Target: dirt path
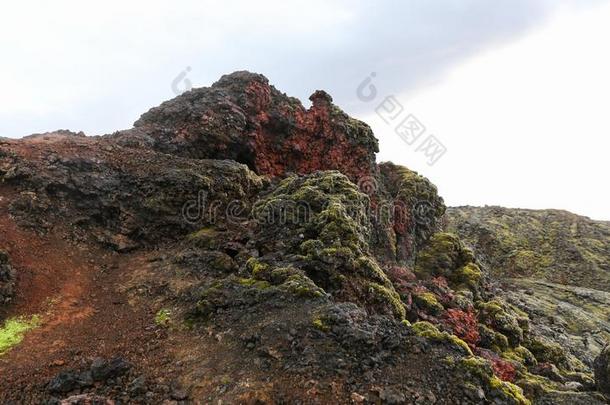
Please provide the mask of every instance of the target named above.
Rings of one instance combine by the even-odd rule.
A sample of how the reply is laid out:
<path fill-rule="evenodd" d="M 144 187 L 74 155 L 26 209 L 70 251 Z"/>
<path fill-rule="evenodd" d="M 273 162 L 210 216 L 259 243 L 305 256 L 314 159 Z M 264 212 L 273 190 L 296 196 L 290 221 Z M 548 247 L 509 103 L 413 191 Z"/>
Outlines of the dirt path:
<path fill-rule="evenodd" d="M 153 325 L 154 313 L 145 306 L 133 307 L 119 288 L 135 268 L 147 265 L 143 254 L 121 255 L 92 246 L 76 245 L 68 240 L 60 228 L 44 236 L 18 226 L 8 214 L 8 190 L 0 188 L 0 248 L 9 252 L 12 264 L 18 272 L 17 293 L 14 302 L 2 316 L 7 317 L 40 314 L 42 318 L 42 326 L 28 333 L 22 343 L 0 358 L 0 398 L 14 390 L 39 390 L 53 376 L 63 369 L 77 368 L 97 357 L 113 357 L 119 355 L 143 367 L 163 360 L 158 354 L 159 344 Z"/>

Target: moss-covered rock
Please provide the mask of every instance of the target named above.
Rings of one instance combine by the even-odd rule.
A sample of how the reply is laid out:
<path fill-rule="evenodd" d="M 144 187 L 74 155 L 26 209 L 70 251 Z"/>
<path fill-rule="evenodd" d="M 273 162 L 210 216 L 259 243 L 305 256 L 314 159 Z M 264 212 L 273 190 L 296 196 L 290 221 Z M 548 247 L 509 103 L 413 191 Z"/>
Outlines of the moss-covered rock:
<path fill-rule="evenodd" d="M 405 317 L 405 308 L 393 285 L 379 264 L 372 255 L 369 242 L 372 223 L 367 215 L 370 201 L 347 177 L 337 172 L 329 171 L 299 177 L 294 176 L 284 179 L 271 191 L 256 202 L 253 209 L 253 215 L 258 225 L 257 239 L 262 243 L 261 250 L 271 256 L 276 256 L 280 253 L 285 257 L 292 258 L 292 265 L 299 268 L 319 287 L 335 296 L 337 300 L 357 302 L 376 312 L 394 315 L 401 319 Z"/>
<path fill-rule="evenodd" d="M 524 333 L 518 321 L 516 314 L 510 310 L 506 303 L 499 300 L 494 300 L 487 302 L 477 302 L 477 308 L 479 311 L 479 318 L 481 322 L 506 336 L 510 344 L 515 347 L 519 345 L 523 341 Z"/>
<path fill-rule="evenodd" d="M 466 381 L 478 381 L 484 390 L 488 399 L 496 398 L 501 403 L 527 405 L 531 404 L 530 400 L 523 395 L 523 390 L 517 385 L 507 382 L 501 380 L 493 374 L 493 370 L 491 364 L 486 360 L 480 357 L 471 356 L 471 357 L 462 358 L 457 365 L 458 372 L 467 375 Z"/>
<path fill-rule="evenodd" d="M 425 278 L 441 276 L 446 278 L 454 289 L 470 291 L 476 297 L 480 297 L 483 280 L 483 275 L 481 270 L 475 261 L 473 252 L 464 246 L 458 237 L 452 234 L 440 232 L 433 235 L 417 255 L 415 271 L 419 278 Z"/>
<path fill-rule="evenodd" d="M 438 301 L 436 297 L 433 293 L 429 292 L 424 292 L 422 293 L 413 293 L 413 299 L 414 303 L 422 310 L 434 316 L 440 315 L 444 309 L 444 308 Z"/>
<path fill-rule="evenodd" d="M 570 370 L 572 369 L 565 349 L 556 343 L 540 337 L 536 337 L 532 336 L 524 342 L 525 347 L 534 355 L 538 362 L 543 363 L 551 363 L 559 367 Z"/>
<path fill-rule="evenodd" d="M 262 262 L 254 258 L 250 258 L 247 263 L 247 267 L 251 271 L 252 279 L 270 283 L 270 285 L 276 286 L 280 290 L 300 297 L 311 298 L 317 298 L 325 295 L 325 291 L 319 287 L 302 271 L 290 266 L 284 267 L 274 267 L 268 264 Z"/>
<path fill-rule="evenodd" d="M 447 332 L 442 332 L 435 326 L 429 322 L 425 321 L 420 321 L 411 325 L 412 330 L 414 331 L 416 335 L 439 342 L 444 342 L 460 350 L 463 354 L 472 355 L 472 352 L 466 342 L 454 335 Z"/>
<path fill-rule="evenodd" d="M 374 202 L 375 236 L 375 248 L 378 256 L 390 258 L 400 263 L 413 264 L 417 252 L 434 232 L 438 230 L 439 221 L 445 211 L 445 206 L 443 200 L 438 194 L 436 186 L 423 176 L 405 167 L 388 162 L 379 164 L 379 178 L 375 183 L 376 189 L 373 195 Z"/>
<path fill-rule="evenodd" d="M 477 251 L 485 267 L 495 275 L 503 277 L 532 277 L 553 282 L 610 291 L 610 227 L 607 222 L 593 220 L 564 211 L 554 210 L 539 210 L 513 209 L 491 206 L 484 207 L 464 207 L 448 208 L 446 216 L 447 230 L 459 234 L 461 238 Z"/>

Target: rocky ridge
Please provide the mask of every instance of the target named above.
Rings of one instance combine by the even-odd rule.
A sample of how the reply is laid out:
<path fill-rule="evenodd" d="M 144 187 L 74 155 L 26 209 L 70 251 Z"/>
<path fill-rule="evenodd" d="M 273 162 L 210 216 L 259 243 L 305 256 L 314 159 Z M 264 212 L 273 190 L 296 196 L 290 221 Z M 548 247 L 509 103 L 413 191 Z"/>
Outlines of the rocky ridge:
<path fill-rule="evenodd" d="M 107 339 L 105 347 L 83 345 L 71 348 L 70 361 L 55 358 L 63 351 L 36 353 L 60 368 L 50 374 L 39 365 L 23 366 L 15 359 L 46 340 L 34 332 L 5 356 L 0 371 L 12 373 L 12 380 L 0 384 L 0 398 L 6 401 L 65 403 L 101 402 L 172 403 L 236 402 L 245 403 L 426 403 L 451 404 L 604 403 L 604 356 L 595 361 L 560 347 L 560 340 L 537 327 L 539 320 L 498 288 L 494 251 L 469 248 L 470 240 L 442 230 L 445 206 L 434 185 L 419 174 L 391 163 L 376 164 L 377 142 L 369 126 L 344 114 L 324 91 L 315 91 L 310 108 L 276 90 L 263 75 L 238 72 L 224 76 L 210 87 L 191 90 L 145 113 L 131 129 L 100 137 L 86 137 L 66 130 L 0 142 L 1 191 L 8 202 L 0 217 L 5 223 L 46 240 L 57 234 L 77 250 L 98 252 L 89 259 L 93 275 L 109 282 L 106 293 L 121 296 L 83 316 L 92 322 L 117 301 L 125 313 L 148 326 L 130 328 L 159 358 L 152 359 L 136 346 Z M 114 378 L 92 378 L 94 364 L 109 365 L 114 360 L 100 359 L 101 350 L 127 365 Z M 20 303 L 5 310 L 7 316 L 30 315 L 16 312 Z M 8 231 L 0 249 L 15 246 Z M 21 264 L 15 270 L 26 275 L 37 270 Z M 167 382 L 168 366 L 177 380 Z M 78 324 L 61 324 L 68 332 Z M 603 267 L 602 259 L 590 272 Z"/>

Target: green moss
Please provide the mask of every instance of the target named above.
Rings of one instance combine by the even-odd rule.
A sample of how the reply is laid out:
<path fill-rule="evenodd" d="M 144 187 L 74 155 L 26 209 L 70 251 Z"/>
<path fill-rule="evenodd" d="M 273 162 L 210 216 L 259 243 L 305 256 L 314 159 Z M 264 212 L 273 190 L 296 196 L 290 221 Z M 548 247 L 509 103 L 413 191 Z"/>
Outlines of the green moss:
<path fill-rule="evenodd" d="M 550 257 L 542 255 L 531 250 L 526 250 L 516 249 L 507 255 L 506 262 L 510 274 L 529 275 L 542 271 L 553 263 Z"/>
<path fill-rule="evenodd" d="M 534 355 L 538 362 L 548 362 L 553 364 L 559 368 L 562 373 L 577 371 L 578 372 L 582 372 L 588 369 L 580 360 L 570 354 L 568 351 L 558 344 L 539 337 L 530 337 L 524 344 L 531 352 Z"/>
<path fill-rule="evenodd" d="M 413 294 L 413 299 L 415 303 L 419 308 L 432 315 L 438 315 L 444 311 L 444 307 L 439 303 L 436 297 L 433 293 L 429 292 L 419 293 Z"/>
<path fill-rule="evenodd" d="M 370 257 L 366 256 L 360 256 L 355 260 L 354 265 L 355 268 L 358 273 L 370 280 L 386 286 L 392 286 L 391 282 L 377 263 L 377 262 Z"/>
<path fill-rule="evenodd" d="M 269 282 L 255 279 L 253 278 L 237 278 L 237 283 L 238 283 L 243 286 L 252 287 L 261 290 L 267 289 L 271 287 L 271 285 Z"/>
<path fill-rule="evenodd" d="M 188 235 L 186 239 L 193 241 L 206 241 L 211 239 L 217 236 L 217 232 L 214 228 L 208 227 L 199 230 Z"/>
<path fill-rule="evenodd" d="M 430 323 L 426 321 L 420 321 L 413 324 L 412 328 L 416 334 L 416 335 L 440 342 L 445 342 L 459 348 L 469 355 L 473 355 L 468 345 L 462 340 L 456 336 L 448 333 L 439 331 L 437 327 Z"/>
<path fill-rule="evenodd" d="M 167 326 L 169 323 L 171 319 L 171 311 L 168 309 L 163 309 L 159 310 L 155 316 L 155 323 L 159 326 Z"/>
<path fill-rule="evenodd" d="M 534 355 L 526 348 L 522 346 L 519 346 L 515 348 L 508 349 L 500 353 L 503 358 L 507 360 L 515 361 L 527 367 L 536 366 L 538 363 Z"/>
<path fill-rule="evenodd" d="M 357 186 L 338 171 L 323 171 L 304 176 L 293 176 L 284 180 L 270 193 L 264 196 L 254 204 L 253 212 L 254 218 L 263 219 L 260 231 L 268 239 L 281 240 L 284 256 L 296 258 L 295 266 L 302 272 L 302 276 L 288 276 L 280 283 L 287 283 L 283 287 L 299 296 L 320 297 L 327 292 L 344 300 L 355 302 L 371 310 L 392 315 L 404 320 L 406 311 L 399 295 L 373 255 L 369 243 L 371 236 L 371 221 L 368 215 L 369 197 L 359 191 Z M 282 215 L 282 207 L 290 207 L 304 203 L 309 208 L 307 222 L 299 216 L 294 224 L 290 221 L 280 225 L 263 220 L 271 214 L 275 217 Z M 276 284 L 280 281 L 274 275 L 274 268 L 261 267 L 255 262 L 249 262 L 248 267 L 255 278 L 263 279 Z M 317 287 L 310 279 L 316 280 Z"/>
<path fill-rule="evenodd" d="M 21 342 L 27 332 L 39 326 L 41 322 L 40 318 L 37 314 L 28 319 L 21 317 L 9 319 L 4 322 L 4 326 L 0 330 L 0 355 L 2 355 Z"/>
<path fill-rule="evenodd" d="M 479 266 L 474 263 L 468 263 L 461 267 L 451 274 L 450 281 L 453 281 L 457 285 L 462 285 L 466 286 L 469 290 L 476 290 L 480 283 L 482 278 L 482 273 Z"/>
<path fill-rule="evenodd" d="M 510 345 L 507 337 L 501 333 L 494 330 L 484 325 L 480 324 L 479 323 L 480 346 L 488 349 L 492 350 L 497 353 L 502 353 L 509 349 Z"/>
<path fill-rule="evenodd" d="M 535 398 L 543 396 L 547 393 L 559 390 L 561 388 L 559 384 L 541 376 L 532 374 L 528 372 L 519 373 L 516 384 L 523 389 L 525 394 L 530 397 Z"/>
<path fill-rule="evenodd" d="M 419 278 L 427 278 L 441 276 L 445 277 L 454 289 L 466 289 L 478 296 L 482 277 L 482 273 L 478 265 L 474 263 L 474 256 L 471 250 L 465 247 L 457 236 L 449 233 L 441 233 L 433 234 L 428 242 L 418 254 L 416 261 L 415 271 Z"/>
<path fill-rule="evenodd" d="M 461 255 L 463 248 L 457 236 L 447 233 L 436 233 L 430 239 L 425 247 L 418 253 L 416 264 L 415 271 L 420 277 L 439 276 L 448 276 L 457 268 L 465 264 L 465 260 Z"/>
<path fill-rule="evenodd" d="M 253 257 L 246 262 L 246 266 L 254 278 L 261 280 L 266 280 L 269 275 L 270 267 L 268 264 L 264 263 Z"/>
<path fill-rule="evenodd" d="M 497 207 L 461 207 L 449 209 L 447 215 L 447 230 L 459 233 L 460 237 L 484 256 L 489 268 L 496 276 L 507 277 L 515 276 L 541 279 L 560 284 L 567 284 L 599 290 L 610 291 L 610 274 L 607 270 L 608 245 L 610 240 L 607 224 L 563 211 L 512 209 Z"/>
<path fill-rule="evenodd" d="M 324 323 L 324 322 L 321 318 L 317 317 L 312 320 L 312 322 L 313 326 L 317 329 L 324 332 L 328 332 L 330 329 L 330 327 Z"/>
<path fill-rule="evenodd" d="M 280 288 L 290 293 L 300 297 L 311 298 L 317 298 L 322 297 L 325 295 L 324 291 L 315 284 L 312 280 L 301 273 L 296 273 L 291 275 L 281 284 Z"/>
<path fill-rule="evenodd" d="M 479 311 L 479 318 L 481 322 L 506 336 L 512 346 L 516 347 L 523 341 L 524 333 L 522 328 L 520 327 L 517 315 L 511 312 L 510 307 L 507 306 L 502 302 L 498 300 L 493 300 L 488 302 L 477 302 L 476 306 Z"/>
<path fill-rule="evenodd" d="M 400 319 L 404 319 L 406 315 L 406 310 L 397 292 L 392 289 L 373 282 L 368 284 L 369 287 L 368 292 L 372 295 L 372 299 L 378 303 L 384 304 L 388 304 L 392 310 L 393 314 Z"/>
<path fill-rule="evenodd" d="M 470 356 L 472 357 L 462 358 L 458 364 L 458 368 L 472 378 L 476 379 L 482 384 L 485 391 L 492 397 L 500 398 L 515 404 L 524 405 L 531 405 L 530 400 L 525 397 L 521 388 L 511 383 L 502 381 L 493 374 L 493 370 L 490 363 L 486 360 L 480 357 Z"/>
<path fill-rule="evenodd" d="M 459 364 L 461 368 L 471 375 L 480 379 L 485 379 L 489 378 L 493 371 L 488 361 L 480 357 L 470 356 L 460 360 Z"/>
<path fill-rule="evenodd" d="M 278 289 L 272 286 L 269 282 L 252 278 L 244 278 L 231 275 L 223 279 L 214 282 L 200 292 L 199 299 L 195 308 L 187 316 L 193 320 L 207 320 L 220 308 L 227 308 L 235 306 L 252 305 L 262 302 L 268 299 L 271 294 L 278 293 Z"/>
<path fill-rule="evenodd" d="M 525 405 L 527 404 L 531 404 L 531 401 L 524 396 L 523 391 L 520 387 L 512 383 L 500 380 L 497 376 L 493 376 L 489 382 L 491 388 L 502 393 L 504 397 L 515 399 L 516 403 Z"/>
<path fill-rule="evenodd" d="M 300 297 L 315 298 L 321 297 L 325 295 L 324 290 L 317 286 L 310 278 L 306 276 L 304 272 L 291 267 L 273 267 L 267 264 L 260 262 L 258 259 L 252 258 L 247 261 L 246 266 L 252 273 L 252 279 L 248 279 L 248 281 L 242 280 L 241 283 L 247 285 L 255 285 L 256 283 L 249 280 L 258 280 L 278 287 L 278 289 L 295 295 Z M 263 286 L 259 284 L 259 289 Z"/>
<path fill-rule="evenodd" d="M 568 364 L 565 351 L 561 346 L 556 343 L 548 341 L 542 338 L 532 337 L 525 342 L 526 347 L 534 356 L 538 362 L 549 362 L 554 364 L 559 367 L 564 367 Z"/>

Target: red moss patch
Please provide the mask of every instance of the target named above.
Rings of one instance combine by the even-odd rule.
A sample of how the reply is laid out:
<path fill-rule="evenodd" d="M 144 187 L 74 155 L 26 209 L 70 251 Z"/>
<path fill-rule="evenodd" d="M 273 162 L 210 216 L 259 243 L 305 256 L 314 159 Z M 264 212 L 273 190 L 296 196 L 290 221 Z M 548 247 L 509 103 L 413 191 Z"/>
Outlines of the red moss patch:
<path fill-rule="evenodd" d="M 463 340 L 472 348 L 476 347 L 480 339 L 476 315 L 472 311 L 467 312 L 457 309 L 447 309 L 440 320 L 445 326 L 451 329 L 454 334 Z"/>
<path fill-rule="evenodd" d="M 502 380 L 508 382 L 514 382 L 516 375 L 516 369 L 514 365 L 510 362 L 499 357 L 496 353 L 489 350 L 483 349 L 478 349 L 477 352 L 478 355 L 490 361 L 495 375 Z"/>

